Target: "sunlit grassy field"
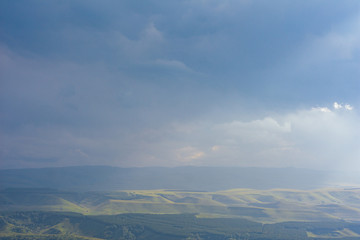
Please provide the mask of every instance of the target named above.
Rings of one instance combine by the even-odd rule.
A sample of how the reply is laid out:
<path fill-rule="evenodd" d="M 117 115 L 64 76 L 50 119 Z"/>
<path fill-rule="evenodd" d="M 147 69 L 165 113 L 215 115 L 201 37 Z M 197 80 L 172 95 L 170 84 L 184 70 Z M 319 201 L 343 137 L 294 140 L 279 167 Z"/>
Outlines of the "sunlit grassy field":
<path fill-rule="evenodd" d="M 201 218 L 215 218 L 220 217 L 243 218 L 253 221 L 264 223 L 271 223 L 289 221 L 310 221 L 341 220 L 356 221 L 360 219 L 360 189 L 323 189 L 307 191 L 284 189 L 263 190 L 241 189 L 233 189 L 224 191 L 210 192 L 177 191 L 169 190 L 147 190 L 74 193 L 70 192 L 38 190 L 23 192 L 13 189 L 0 192 L 0 197 L 3 204 L 0 205 L 1 210 L 30 210 L 76 212 L 87 215 L 110 215 L 126 213 L 169 214 L 181 214 L 185 213 L 194 214 Z"/>

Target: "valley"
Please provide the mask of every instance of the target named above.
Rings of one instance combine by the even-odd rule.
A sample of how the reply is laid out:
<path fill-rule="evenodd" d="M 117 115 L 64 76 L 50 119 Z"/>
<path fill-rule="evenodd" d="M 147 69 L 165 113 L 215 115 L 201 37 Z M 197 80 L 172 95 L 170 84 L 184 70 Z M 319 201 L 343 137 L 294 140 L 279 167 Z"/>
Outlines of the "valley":
<path fill-rule="evenodd" d="M 198 191 L 163 190 L 138 190 L 75 192 L 38 188 L 18 189 L 14 188 L 0 191 L 0 239 L 121 239 L 215 239 L 314 239 L 360 239 L 360 189 L 322 189 L 307 191 L 303 190 L 275 189 L 270 190 L 236 189 L 212 192 Z"/>
<path fill-rule="evenodd" d="M 360 188 L 356 177 L 340 178 L 352 183 L 344 187 L 341 181 L 322 172 L 303 169 L 229 168 L 186 167 L 182 168 L 115 168 L 99 167 L 77 167 L 9 170 L 0 170 L 0 239 L 7 240 L 22 239 L 26 240 L 35 239 L 86 239 L 90 240 L 111 239 L 120 239 L 129 240 L 142 239 L 189 240 L 193 239 L 222 240 L 240 239 L 253 240 L 278 240 L 299 239 L 322 240 L 326 239 L 345 240 L 360 239 Z"/>
<path fill-rule="evenodd" d="M 335 189 L 301 190 L 279 189 L 268 190 L 236 189 L 212 192 L 177 191 L 173 190 L 130 190 L 101 192 L 97 191 L 87 192 L 75 192 L 46 189 L 7 189 L 0 192 L 0 210 L 23 211 L 49 211 L 72 212 L 88 215 L 109 215 L 129 213 L 154 214 L 194 214 L 201 218 L 217 218 L 221 217 L 242 218 L 263 223 L 274 223 L 288 221 L 316 221 L 335 220 L 356 221 L 360 220 L 360 189 Z"/>

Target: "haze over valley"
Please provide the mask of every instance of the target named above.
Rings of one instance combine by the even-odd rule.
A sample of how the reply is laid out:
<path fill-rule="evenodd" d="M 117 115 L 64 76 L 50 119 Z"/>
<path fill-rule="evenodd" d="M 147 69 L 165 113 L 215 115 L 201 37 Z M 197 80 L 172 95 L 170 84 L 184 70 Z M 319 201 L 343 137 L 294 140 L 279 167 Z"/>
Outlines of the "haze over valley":
<path fill-rule="evenodd" d="M 281 0 L 167 0 L 131 1 L 68 0 L 56 1 L 28 0 L 1 0 L 0 8 L 0 239 L 94 239 L 237 240 L 341 239 L 346 240 L 360 239 L 360 3 L 356 0 L 285 1 Z"/>

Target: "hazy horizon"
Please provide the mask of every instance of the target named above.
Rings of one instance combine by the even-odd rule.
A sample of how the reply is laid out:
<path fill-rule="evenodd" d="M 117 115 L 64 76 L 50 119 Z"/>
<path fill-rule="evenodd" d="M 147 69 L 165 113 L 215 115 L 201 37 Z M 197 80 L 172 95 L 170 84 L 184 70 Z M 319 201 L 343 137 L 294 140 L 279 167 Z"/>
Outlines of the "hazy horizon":
<path fill-rule="evenodd" d="M 141 4 L 133 1 L 47 1 L 33 0 L 8 1 L 0 1 L 0 169 L 100 165 L 124 167 L 224 166 L 314 169 L 328 171 L 360 172 L 360 2 L 355 0 L 343 1 L 253 1 L 249 0 L 167 1 L 151 0 Z"/>

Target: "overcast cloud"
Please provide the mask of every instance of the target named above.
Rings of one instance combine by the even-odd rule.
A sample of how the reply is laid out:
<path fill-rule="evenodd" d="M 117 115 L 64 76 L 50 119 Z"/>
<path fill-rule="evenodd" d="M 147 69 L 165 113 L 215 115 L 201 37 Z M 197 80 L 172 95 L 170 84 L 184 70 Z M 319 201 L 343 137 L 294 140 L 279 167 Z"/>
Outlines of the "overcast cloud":
<path fill-rule="evenodd" d="M 5 0 L 0 2 L 0 168 L 88 165 L 140 166 L 180 166 L 184 165 L 294 167 L 352 170 L 360 167 L 360 128 L 359 124 L 360 90 L 360 1 L 235 1 L 159 1 L 153 0 L 142 3 L 131 1 L 17 1 Z"/>

